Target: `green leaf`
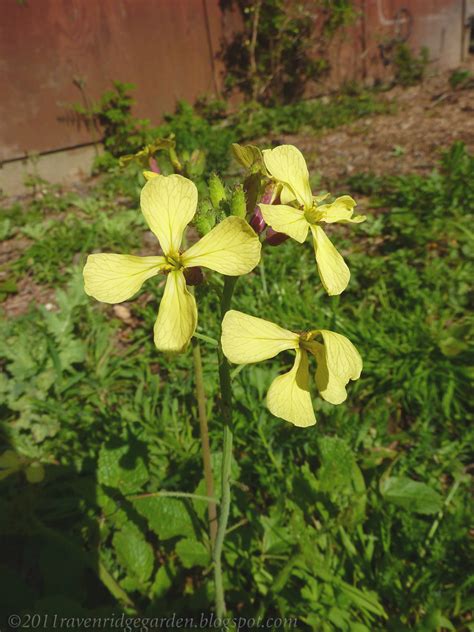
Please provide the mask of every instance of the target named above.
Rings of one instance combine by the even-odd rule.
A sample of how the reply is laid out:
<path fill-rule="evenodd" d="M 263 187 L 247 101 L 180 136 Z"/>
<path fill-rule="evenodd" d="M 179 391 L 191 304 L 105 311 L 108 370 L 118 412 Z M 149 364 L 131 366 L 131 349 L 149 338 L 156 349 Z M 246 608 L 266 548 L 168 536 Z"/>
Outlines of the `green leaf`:
<path fill-rule="evenodd" d="M 232 152 L 235 158 L 244 168 L 249 170 L 260 169 L 264 170 L 262 153 L 258 147 L 251 145 L 243 146 L 233 142 L 232 147 Z"/>
<path fill-rule="evenodd" d="M 405 477 L 390 477 L 381 482 L 381 492 L 385 500 L 405 509 L 410 512 L 424 514 L 435 514 L 441 509 L 442 503 L 442 498 L 440 494 L 424 483 L 418 482 Z"/>
<path fill-rule="evenodd" d="M 0 283 L 0 296 L 11 294 L 18 292 L 18 289 L 17 284 L 14 279 L 8 279 Z"/>
<path fill-rule="evenodd" d="M 139 491 L 142 487 L 149 479 L 149 475 L 142 456 L 138 451 L 137 446 L 127 444 L 114 447 L 112 444 L 102 446 L 99 454 L 98 469 L 98 480 L 100 484 L 110 487 L 118 489 L 125 495 Z"/>
<path fill-rule="evenodd" d="M 175 549 L 177 554 L 185 568 L 191 568 L 195 566 L 207 566 L 211 560 L 210 552 L 202 543 L 191 539 L 187 538 L 179 541 Z"/>
<path fill-rule="evenodd" d="M 114 535 L 113 544 L 117 554 L 118 560 L 131 576 L 144 584 L 150 577 L 153 570 L 154 560 L 153 550 L 150 544 L 146 542 L 144 536 L 140 531 L 137 526 L 129 522 L 119 531 Z"/>
<path fill-rule="evenodd" d="M 96 499 L 97 503 L 101 509 L 107 525 L 112 525 L 116 528 L 121 528 L 128 522 L 129 518 L 126 511 L 120 507 L 120 504 L 115 502 L 100 486 L 97 486 Z"/>
<path fill-rule="evenodd" d="M 322 437 L 318 443 L 321 454 L 322 465 L 319 471 L 319 478 L 322 492 L 332 492 L 339 489 L 351 487 L 352 483 L 354 456 L 350 448 L 345 441 L 337 437 Z"/>
<path fill-rule="evenodd" d="M 7 450 L 0 455 L 0 468 L 8 469 L 11 468 L 20 468 L 20 458 L 17 453 L 12 450 Z"/>
<path fill-rule="evenodd" d="M 42 464 L 38 462 L 33 462 L 26 468 L 25 472 L 26 478 L 29 483 L 39 483 L 43 481 L 45 476 L 45 472 L 44 468 Z"/>
<path fill-rule="evenodd" d="M 337 579 L 336 582 L 338 586 L 344 594 L 347 597 L 351 600 L 353 604 L 363 611 L 367 611 L 382 617 L 387 618 L 387 615 L 383 607 L 380 603 L 377 594 L 374 592 L 360 589 L 341 580 Z"/>
<path fill-rule="evenodd" d="M 347 629 L 347 621 L 348 613 L 336 607 L 331 607 L 328 613 L 328 619 L 333 623 L 336 628 L 342 630 Z"/>
<path fill-rule="evenodd" d="M 133 505 L 138 512 L 147 519 L 150 529 L 156 533 L 162 541 L 178 536 L 195 536 L 190 505 L 187 501 L 179 499 L 161 497 L 146 497 L 133 500 Z"/>
<path fill-rule="evenodd" d="M 154 599 L 162 598 L 168 591 L 171 587 L 176 574 L 175 565 L 172 560 L 159 567 L 150 590 L 150 596 Z"/>

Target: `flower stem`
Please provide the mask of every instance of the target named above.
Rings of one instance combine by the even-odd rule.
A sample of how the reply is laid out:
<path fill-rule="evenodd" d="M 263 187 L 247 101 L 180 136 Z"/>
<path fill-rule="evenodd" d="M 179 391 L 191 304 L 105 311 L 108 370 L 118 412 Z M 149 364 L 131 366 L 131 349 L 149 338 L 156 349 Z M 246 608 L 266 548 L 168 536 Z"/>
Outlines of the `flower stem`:
<path fill-rule="evenodd" d="M 199 342 L 193 338 L 193 357 L 195 381 L 196 395 L 198 406 L 198 415 L 199 419 L 202 453 L 203 467 L 207 496 L 214 497 L 214 483 L 211 460 L 211 452 L 209 439 L 207 413 L 206 412 L 206 398 L 204 386 L 203 370 L 201 352 Z M 215 502 L 209 502 L 208 507 L 209 530 L 211 543 L 211 547 L 214 548 L 217 532 L 217 511 Z"/>
<path fill-rule="evenodd" d="M 232 426 L 232 396 L 230 370 L 229 365 L 219 345 L 219 372 L 221 396 L 221 412 L 224 425 L 223 451 L 222 458 L 221 481 L 222 488 L 217 535 L 213 553 L 214 567 L 216 615 L 221 618 L 226 611 L 222 571 L 222 554 L 230 510 L 231 495 L 230 490 L 230 482 L 232 459 L 233 431 Z M 223 293 L 221 299 L 221 319 L 229 309 L 237 277 L 225 277 Z"/>
<path fill-rule="evenodd" d="M 195 500 L 205 501 L 209 503 L 219 503 L 218 499 L 213 497 L 190 493 L 177 491 L 159 491 L 155 492 L 151 492 L 135 495 L 125 497 L 129 500 L 138 500 L 143 498 L 160 497 L 183 498 L 187 498 Z"/>
<path fill-rule="evenodd" d="M 204 341 L 211 345 L 216 347 L 219 345 L 218 341 L 213 338 L 196 331 L 194 334 L 194 338 L 196 338 Z"/>

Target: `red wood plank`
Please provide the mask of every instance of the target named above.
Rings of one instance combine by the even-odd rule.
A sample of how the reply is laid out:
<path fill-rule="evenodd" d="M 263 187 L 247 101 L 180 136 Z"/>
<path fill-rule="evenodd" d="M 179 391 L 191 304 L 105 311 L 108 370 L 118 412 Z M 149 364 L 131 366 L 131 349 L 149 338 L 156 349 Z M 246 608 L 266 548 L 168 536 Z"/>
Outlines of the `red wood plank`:
<path fill-rule="evenodd" d="M 30 151 L 40 152 L 75 145 L 92 139 L 90 135 L 58 120 L 64 113 L 62 104 L 81 100 L 80 93 L 73 83 L 74 76 L 84 78 L 89 99 L 97 99 L 116 79 L 137 84 L 137 115 L 157 121 L 164 112 L 173 110 L 177 99 L 194 100 L 199 94 L 214 92 L 215 80 L 212 68 L 208 30 L 203 0 L 38 0 L 22 5 L 13 0 L 0 0 L 0 159 L 16 158 Z"/>

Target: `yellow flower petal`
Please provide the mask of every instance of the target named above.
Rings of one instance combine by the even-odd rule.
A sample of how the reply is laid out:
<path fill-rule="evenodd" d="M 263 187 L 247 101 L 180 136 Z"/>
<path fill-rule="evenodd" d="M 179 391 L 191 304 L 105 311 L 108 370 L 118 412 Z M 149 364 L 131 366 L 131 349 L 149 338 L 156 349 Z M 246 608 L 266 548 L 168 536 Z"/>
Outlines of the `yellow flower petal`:
<path fill-rule="evenodd" d="M 319 273 L 323 286 L 329 295 L 337 295 L 342 293 L 348 285 L 350 277 L 350 272 L 344 260 L 326 235 L 322 228 L 316 225 L 311 225 L 315 255 Z"/>
<path fill-rule="evenodd" d="M 142 173 L 144 177 L 147 181 L 152 179 L 155 178 L 161 174 L 148 170 L 146 170 L 142 172 Z"/>
<path fill-rule="evenodd" d="M 294 193 L 296 198 L 301 205 L 308 209 L 312 207 L 313 200 L 311 189 L 309 182 L 309 175 L 306 163 L 302 154 L 295 146 L 289 145 L 282 145 L 271 150 L 263 150 L 264 164 L 275 180 L 291 188 Z M 284 199 L 288 199 L 287 192 Z"/>
<path fill-rule="evenodd" d="M 224 354 L 230 361 L 236 364 L 245 364 L 257 362 L 274 357 L 283 350 L 296 349 L 299 343 L 299 335 L 282 328 L 271 322 L 251 316 L 236 310 L 230 310 L 225 314 L 222 324 L 222 332 L 221 343 Z"/>
<path fill-rule="evenodd" d="M 283 185 L 281 189 L 280 196 L 280 198 L 281 204 L 286 205 L 291 204 L 291 203 L 296 201 L 296 197 L 295 194 L 290 187 Z"/>
<path fill-rule="evenodd" d="M 83 271 L 85 290 L 87 294 L 102 302 L 114 304 L 130 299 L 141 287 L 144 281 L 155 275 L 167 265 L 164 257 L 142 257 L 129 255 L 107 254 L 89 254 Z"/>
<path fill-rule="evenodd" d="M 326 330 L 319 331 L 323 337 L 324 345 L 316 342 L 311 345 L 311 351 L 317 358 L 316 384 L 318 389 L 325 400 L 333 404 L 340 404 L 347 398 L 346 385 L 349 380 L 355 380 L 359 378 L 362 370 L 362 360 L 356 348 L 345 336 Z"/>
<path fill-rule="evenodd" d="M 285 420 L 299 427 L 305 427 L 316 424 L 316 420 L 309 390 L 309 379 L 308 360 L 307 353 L 303 350 L 297 349 L 295 361 L 292 368 L 289 372 L 279 376 L 273 381 L 267 395 L 267 406 L 272 414 Z"/>
<path fill-rule="evenodd" d="M 313 200 L 316 205 L 320 204 L 323 201 L 328 197 L 329 197 L 330 193 L 328 191 L 327 193 L 318 195 L 319 196 L 313 196 Z"/>
<path fill-rule="evenodd" d="M 182 264 L 186 267 L 201 266 L 209 268 L 225 275 L 236 276 L 249 273 L 260 261 L 261 244 L 256 234 L 245 220 L 234 215 L 225 219 L 216 226 L 199 241 L 188 249 L 181 257 Z"/>
<path fill-rule="evenodd" d="M 178 254 L 184 230 L 195 215 L 197 204 L 197 189 L 193 182 L 179 175 L 152 177 L 144 186 L 141 193 L 141 208 L 149 227 L 159 240 L 163 252 L 167 255 Z"/>
<path fill-rule="evenodd" d="M 197 310 L 195 298 L 186 288 L 186 282 L 182 271 L 176 270 L 168 274 L 165 290 L 160 304 L 158 316 L 154 328 L 154 341 L 157 348 L 161 351 L 172 353 L 180 353 L 186 349 L 195 331 L 197 323 Z"/>
<path fill-rule="evenodd" d="M 361 216 L 352 217 L 356 203 L 352 197 L 346 195 L 337 198 L 333 203 L 320 205 L 315 210 L 316 221 L 322 221 L 327 223 L 344 222 L 360 223 L 365 221 L 366 217 L 361 215 Z"/>
<path fill-rule="evenodd" d="M 285 205 L 278 205 L 258 204 L 266 223 L 276 231 L 284 233 L 301 243 L 305 242 L 308 232 L 308 223 L 304 216 L 304 211 Z"/>

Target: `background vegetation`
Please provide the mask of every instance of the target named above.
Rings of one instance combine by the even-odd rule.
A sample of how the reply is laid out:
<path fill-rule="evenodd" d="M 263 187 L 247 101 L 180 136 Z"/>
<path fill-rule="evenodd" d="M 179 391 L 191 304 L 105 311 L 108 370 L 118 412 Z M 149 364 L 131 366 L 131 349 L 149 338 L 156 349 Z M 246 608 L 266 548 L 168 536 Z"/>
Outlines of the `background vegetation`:
<path fill-rule="evenodd" d="M 282 366 L 269 362 L 246 368 L 235 377 L 236 435 L 232 520 L 225 551 L 229 603 L 234 614 L 297 617 L 304 628 L 322 630 L 468 630 L 470 580 L 467 571 L 468 504 L 467 467 L 473 439 L 468 423 L 468 333 L 472 324 L 466 308 L 472 272 L 466 263 L 471 220 L 465 211 L 474 204 L 474 160 L 459 143 L 446 152 L 440 167 L 429 176 L 381 177 L 357 173 L 335 193 L 369 196 L 370 218 L 357 235 L 339 233 L 336 240 L 349 257 L 353 279 L 344 299 L 323 297 L 310 248 L 289 241 L 277 248 L 266 247 L 263 267 L 239 285 L 234 306 L 298 330 L 311 323 L 347 334 L 365 358 L 363 378 L 351 386 L 348 403 L 335 408 L 316 399 L 319 423 L 314 429 L 298 430 L 270 416 L 262 403 L 267 386 Z M 61 193 L 38 181 L 32 201 L 5 208 L 1 227 L 3 240 L 28 238 L 28 246 L 8 265 L 9 276 L 0 289 L 6 299 L 26 274 L 38 285 L 54 289 L 53 305 L 31 305 L 29 311 L 0 321 L 2 432 L 0 527 L 4 541 L 2 605 L 19 611 L 97 613 L 125 610 L 158 615 L 209 611 L 213 600 L 205 502 L 140 496 L 158 490 L 204 491 L 190 355 L 170 359 L 154 350 L 151 334 L 161 283 L 149 281 L 146 293 L 122 311 L 89 301 L 82 289 L 81 268 L 86 254 L 97 249 L 135 253 L 147 246 L 146 227 L 138 210 L 139 168 L 132 163 L 124 173 L 115 169 L 85 193 Z M 216 465 L 218 461 L 221 431 L 216 401 L 216 359 L 214 347 L 204 349 L 205 384 Z M 217 338 L 216 293 L 219 277 L 210 275 L 208 284 L 199 289 L 200 332 Z M 202 193 L 207 194 L 202 175 L 197 180 Z M 179 117 L 194 116 L 184 106 Z"/>
<path fill-rule="evenodd" d="M 225 102 L 202 99 L 194 106 L 181 102 L 159 127 L 132 117 L 132 85 L 119 82 L 96 103 L 71 106 L 74 115 L 103 134 L 105 150 L 95 168 L 107 172 L 83 187 L 64 192 L 32 176 L 30 197 L 3 205 L 0 239 L 8 255 L 2 267 L 0 326 L 0 528 L 2 543 L 0 612 L 96 616 L 124 612 L 146 616 L 195 615 L 212 610 L 213 592 L 206 505 L 203 501 L 168 497 L 165 492 L 182 491 L 204 494 L 191 354 L 170 358 L 156 352 L 151 332 L 164 283 L 160 276 L 148 282 L 138 299 L 117 308 L 96 303 L 84 295 L 81 271 L 88 253 L 102 251 L 152 254 L 148 231 L 139 210 L 141 171 L 156 146 L 160 171 L 171 173 L 175 159 L 196 183 L 202 199 L 198 221 L 205 221 L 209 175 L 226 171 L 231 186 L 240 179 L 237 165 L 230 163 L 230 143 L 266 138 L 292 133 L 314 134 L 367 115 L 390 112 L 394 108 L 379 93 L 352 86 L 329 98 L 300 101 L 305 82 L 320 76 L 327 67 L 322 54 L 315 65 L 304 57 L 314 35 L 306 27 L 303 3 L 299 15 L 287 15 L 284 2 L 238 2 L 244 16 L 245 36 L 232 43 L 228 87 L 239 87 L 249 98 L 238 111 L 229 112 Z M 473 267 L 469 263 L 474 188 L 474 158 L 460 142 L 446 149 L 438 168 L 428 175 L 384 176 L 356 172 L 331 193 L 354 195 L 369 216 L 368 221 L 347 233 L 339 227 L 332 237 L 350 262 L 352 280 L 343 297 L 328 298 L 320 287 L 311 247 L 288 240 L 279 247 L 264 246 L 264 264 L 237 286 L 233 307 L 298 330 L 311 326 L 339 330 L 355 343 L 365 361 L 362 378 L 350 385 L 348 402 L 336 408 L 315 397 L 318 426 L 299 430 L 271 416 L 263 404 L 270 381 L 283 368 L 280 359 L 245 368 L 234 375 L 236 435 L 231 522 L 224 552 L 228 603 L 232 616 L 297 617 L 300 629 L 342 632 L 472 630 L 472 580 L 468 572 L 469 470 L 473 441 L 468 398 L 472 361 L 468 346 L 473 321 L 467 307 Z M 213 345 L 203 347 L 204 377 L 216 476 L 219 464 L 222 430 L 218 410 L 217 358 Z M 223 279 L 210 273 L 198 290 L 200 334 L 218 338 L 217 292 Z M 427 59 L 400 47 L 394 60 L 397 82 L 409 86 L 423 77 Z M 353 17 L 350 1 L 320 1 L 325 41 Z M 12 300 L 26 285 L 51 299 L 14 310 Z M 473 82 L 470 73 L 452 75 L 452 89 L 462 90 Z M 299 74 L 289 73 L 287 63 L 302 68 Z M 123 159 L 147 146 L 141 157 Z M 324 174 L 316 174 L 313 184 L 318 187 Z"/>

